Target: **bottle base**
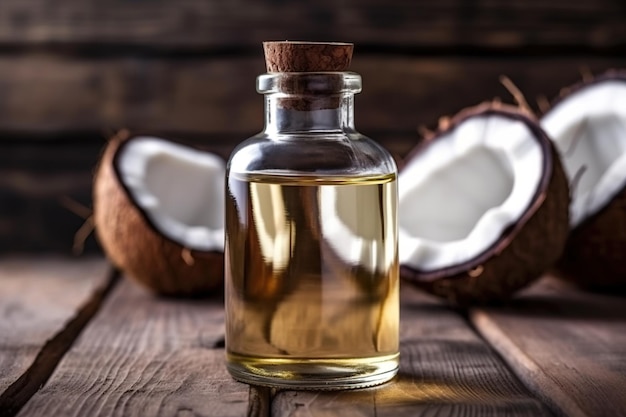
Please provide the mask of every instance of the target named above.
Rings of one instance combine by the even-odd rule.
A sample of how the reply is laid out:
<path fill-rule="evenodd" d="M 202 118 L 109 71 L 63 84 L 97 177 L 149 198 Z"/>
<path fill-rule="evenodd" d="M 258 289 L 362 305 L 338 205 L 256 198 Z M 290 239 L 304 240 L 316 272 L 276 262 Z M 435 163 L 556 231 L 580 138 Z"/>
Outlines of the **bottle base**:
<path fill-rule="evenodd" d="M 295 390 L 339 390 L 365 388 L 385 383 L 392 379 L 398 372 L 399 362 L 399 353 L 395 354 L 370 358 L 338 359 L 272 358 L 263 358 L 227 353 L 227 369 L 233 378 L 241 382 L 248 384 Z"/>

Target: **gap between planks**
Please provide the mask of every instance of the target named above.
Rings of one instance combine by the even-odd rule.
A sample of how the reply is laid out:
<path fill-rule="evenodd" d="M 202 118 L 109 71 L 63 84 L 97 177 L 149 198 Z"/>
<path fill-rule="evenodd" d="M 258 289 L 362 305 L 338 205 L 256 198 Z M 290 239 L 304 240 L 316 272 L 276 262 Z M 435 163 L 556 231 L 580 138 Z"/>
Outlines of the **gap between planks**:
<path fill-rule="evenodd" d="M 626 332 L 626 309 L 622 298 L 609 294 L 597 294 L 582 291 L 548 273 L 544 278 L 511 301 L 508 306 L 475 308 L 470 311 L 470 318 L 476 329 L 494 348 L 528 388 L 541 400 L 550 405 L 556 414 L 575 417 L 608 416 L 626 416 L 626 395 L 623 389 L 626 383 L 623 364 L 626 357 Z"/>
<path fill-rule="evenodd" d="M 224 318 L 223 301 L 219 296 L 195 299 L 181 299 L 156 296 L 129 279 L 121 279 L 103 303 L 98 313 L 90 322 L 61 361 L 47 383 L 31 398 L 18 415 L 22 417 L 51 416 L 122 416 L 192 415 L 241 417 L 248 414 L 248 409 L 258 409 L 257 415 L 263 412 L 269 402 L 250 405 L 250 397 L 256 394 L 250 387 L 233 381 L 224 368 L 224 350 L 220 348 L 224 333 Z"/>
<path fill-rule="evenodd" d="M 402 291 L 401 350 L 399 375 L 392 382 L 376 387 L 361 390 L 316 392 L 296 391 L 277 391 L 271 399 L 271 412 L 273 417 L 289 416 L 294 417 L 327 417 L 366 416 L 370 417 L 447 416 L 473 415 L 488 416 L 552 416 L 551 412 L 542 401 L 534 396 L 496 353 L 492 347 L 469 325 L 463 312 L 452 308 L 433 297 L 428 296 L 405 285 Z"/>
<path fill-rule="evenodd" d="M 263 126 L 263 104 L 254 88 L 254 79 L 264 71 L 261 51 L 254 57 L 232 57 L 187 60 L 111 57 L 100 59 L 33 54 L 10 56 L 0 54 L 0 131 L 7 136 L 57 136 L 66 133 L 98 132 L 128 127 L 151 134 L 195 135 L 210 145 L 222 144 L 226 136 L 232 145 L 258 132 Z M 560 89 L 579 80 L 581 67 L 595 73 L 626 65 L 626 59 L 581 56 L 536 58 L 512 57 L 505 60 L 497 57 L 465 57 L 449 56 L 431 57 L 398 55 L 390 56 L 355 56 L 352 70 L 360 74 L 364 80 L 363 91 L 356 99 L 355 118 L 358 129 L 378 140 L 378 134 L 393 131 L 418 142 L 417 126 L 424 125 L 432 129 L 442 115 L 454 114 L 461 109 L 499 96 L 508 101 L 509 94 L 497 80 L 504 73 L 514 81 L 532 103 L 536 97 L 555 97 Z"/>
<path fill-rule="evenodd" d="M 250 386 L 248 408 L 247 413 L 247 417 L 271 417 L 271 408 L 274 397 L 276 393 L 276 390 L 268 387 Z"/>
<path fill-rule="evenodd" d="M 530 396 L 474 333 L 459 316 L 438 303 L 420 296 L 403 305 L 404 316 L 415 325 L 404 326 L 404 360 L 401 375 L 394 383 L 374 389 L 348 392 L 308 393 L 285 391 L 278 392 L 263 387 L 248 387 L 247 403 L 243 411 L 250 417 L 261 417 L 289 413 L 319 415 L 338 415 L 342 413 L 372 415 L 427 415 L 437 411 L 447 414 L 475 412 L 493 415 L 504 412 L 514 415 L 550 415 L 539 402 Z M 14 416 L 31 397 L 38 396 L 22 410 L 24 415 L 45 413 L 50 400 L 62 401 L 72 409 L 71 402 L 59 397 L 65 376 L 77 376 L 75 364 L 82 360 L 76 355 L 77 344 L 84 347 L 99 346 L 92 336 L 101 332 L 105 315 L 117 314 L 122 323 L 131 319 L 119 308 L 127 305 L 141 302 L 155 311 L 172 310 L 167 316 L 179 313 L 178 302 L 152 299 L 129 283 L 115 286 L 119 276 L 112 272 L 107 282 L 79 311 L 77 316 L 58 334 L 46 344 L 29 370 L 3 394 L 2 398 L 13 398 L 12 393 L 21 395 L 21 404 L 0 404 L 1 416 Z M 149 383 L 145 387 L 133 383 L 123 392 L 140 397 L 151 392 Z M 221 348 L 221 338 L 210 344 L 213 348 Z M 44 373 L 39 364 L 44 359 L 49 366 Z M 116 398 L 106 397 L 107 410 Z M 57 352 L 53 362 L 46 356 Z M 185 392 L 176 389 L 176 395 L 183 397 Z M 206 311 L 199 309 L 197 314 L 203 317 Z M 23 390 L 18 384 L 24 384 L 29 390 Z M 90 398 L 84 391 L 79 397 Z M 112 373 L 113 379 L 119 378 L 120 374 Z M 75 341 L 84 332 L 81 342 Z"/>
<path fill-rule="evenodd" d="M 86 46 L 93 53 L 111 45 L 139 51 L 190 51 L 206 55 L 213 50 L 221 50 L 226 54 L 240 53 L 259 46 L 260 41 L 273 38 L 292 39 L 301 38 L 350 39 L 364 48 L 382 49 L 390 45 L 396 48 L 452 48 L 452 52 L 474 48 L 496 49 L 551 48 L 556 52 L 575 46 L 595 50 L 619 46 L 625 32 L 623 24 L 624 10 L 619 0 L 554 1 L 468 2 L 456 0 L 406 2 L 399 1 L 382 4 L 372 0 L 362 1 L 348 0 L 340 2 L 321 0 L 314 2 L 290 2 L 279 7 L 272 1 L 239 1 L 236 7 L 198 0 L 145 2 L 139 1 L 120 1 L 105 8 L 97 3 L 72 0 L 65 2 L 61 10 L 53 0 L 5 0 L 0 3 L 0 45 L 17 50 L 25 47 L 38 48 Z"/>
<path fill-rule="evenodd" d="M 104 284 L 96 290 L 84 305 L 79 308 L 75 317 L 69 321 L 62 330 L 46 342 L 29 368 L 0 395 L 0 417 L 11 417 L 17 415 L 22 408 L 35 393 L 47 382 L 59 363 L 83 330 L 99 310 L 103 302 L 112 290 L 119 279 L 119 271 L 111 267 L 108 272 L 108 277 Z"/>

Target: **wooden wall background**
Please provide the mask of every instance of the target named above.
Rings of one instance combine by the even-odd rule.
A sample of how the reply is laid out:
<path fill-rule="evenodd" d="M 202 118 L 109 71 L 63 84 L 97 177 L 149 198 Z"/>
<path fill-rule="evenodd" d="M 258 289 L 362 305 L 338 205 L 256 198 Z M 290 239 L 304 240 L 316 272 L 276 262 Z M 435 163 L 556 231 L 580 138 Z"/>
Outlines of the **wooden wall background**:
<path fill-rule="evenodd" d="M 255 77 L 264 70 L 260 42 L 272 39 L 339 40 L 356 42 L 353 69 L 364 77 L 364 92 L 356 98 L 357 127 L 401 156 L 419 141 L 418 126 L 434 126 L 439 117 L 496 96 L 510 100 L 497 78 L 507 74 L 533 102 L 537 96 L 554 97 L 560 89 L 580 79 L 581 71 L 597 72 L 626 65 L 626 2 L 622 0 L 386 0 L 319 0 L 310 3 L 292 0 L 109 0 L 1 0 L 0 5 L 0 252 L 49 251 L 70 253 L 74 233 L 83 221 L 60 202 L 67 197 L 90 206 L 91 172 L 106 137 L 119 128 L 129 127 L 204 146 L 226 157 L 236 143 L 259 130 L 262 124 L 262 99 L 255 91 Z M 87 250 L 97 250 L 93 239 L 88 240 Z"/>

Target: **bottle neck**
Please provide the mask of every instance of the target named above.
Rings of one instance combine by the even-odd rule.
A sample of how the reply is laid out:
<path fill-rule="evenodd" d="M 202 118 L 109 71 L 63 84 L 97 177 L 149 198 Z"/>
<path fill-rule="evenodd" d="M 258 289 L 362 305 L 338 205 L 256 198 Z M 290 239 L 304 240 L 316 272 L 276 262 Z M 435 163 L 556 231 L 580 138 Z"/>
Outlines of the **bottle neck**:
<path fill-rule="evenodd" d="M 346 72 L 336 72 L 334 73 L 271 73 L 260 75 L 257 79 L 257 91 L 265 95 L 265 133 L 271 137 L 272 134 L 315 133 L 334 133 L 354 131 L 354 94 L 361 92 L 361 79 L 358 74 Z"/>
<path fill-rule="evenodd" d="M 269 134 L 288 133 L 312 133 L 316 132 L 327 133 L 336 133 L 346 131 L 354 131 L 354 94 L 345 92 L 339 95 L 313 98 L 294 96 L 286 96 L 280 93 L 266 94 L 265 99 L 265 133 Z"/>

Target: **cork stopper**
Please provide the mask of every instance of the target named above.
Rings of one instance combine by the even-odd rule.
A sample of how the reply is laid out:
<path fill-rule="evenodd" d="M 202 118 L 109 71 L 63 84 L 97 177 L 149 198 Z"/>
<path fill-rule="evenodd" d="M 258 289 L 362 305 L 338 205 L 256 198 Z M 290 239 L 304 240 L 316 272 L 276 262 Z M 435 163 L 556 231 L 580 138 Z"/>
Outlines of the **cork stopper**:
<path fill-rule="evenodd" d="M 340 72 L 347 71 L 350 65 L 353 49 L 353 44 L 347 43 L 273 41 L 273 42 L 263 42 L 267 70 L 269 73 L 276 72 Z"/>

